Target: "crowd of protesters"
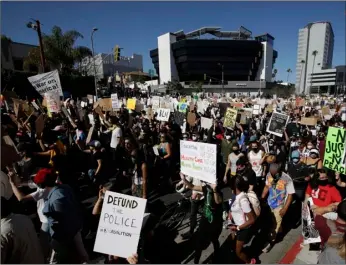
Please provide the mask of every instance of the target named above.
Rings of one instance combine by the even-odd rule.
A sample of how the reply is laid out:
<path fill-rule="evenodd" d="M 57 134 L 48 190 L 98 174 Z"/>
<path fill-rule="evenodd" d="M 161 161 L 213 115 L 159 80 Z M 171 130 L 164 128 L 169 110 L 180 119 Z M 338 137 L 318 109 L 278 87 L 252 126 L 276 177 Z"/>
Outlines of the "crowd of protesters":
<path fill-rule="evenodd" d="M 285 105 L 276 111 L 289 114 L 289 121 L 282 137 L 269 134 L 266 129 L 272 115 L 263 108 L 260 114 L 251 116 L 241 125 L 238 120 L 234 128 L 225 128 L 223 113 L 217 102 L 211 101 L 203 114 L 198 111 L 197 104 L 189 111 L 196 116 L 194 124 L 184 123 L 185 129 L 170 115 L 169 122 L 159 122 L 145 111 L 130 111 L 123 105 L 118 111 L 97 113 L 91 104 L 81 106 L 80 102 L 69 99 L 63 103 L 72 120 L 60 113 L 44 114 L 44 128 L 39 134 L 34 122 L 42 113 L 38 109 L 24 125 L 17 119 L 17 124 L 13 121 L 14 109 L 2 105 L 2 136 L 8 136 L 13 142 L 20 157 L 10 163 L 2 163 L 1 182 L 1 263 L 90 263 L 90 256 L 83 243 L 85 236 L 92 236 L 95 219 L 101 214 L 105 191 L 121 192 L 128 188 L 130 195 L 147 199 L 152 191 L 156 190 L 163 194 L 192 190 L 190 220 L 190 229 L 181 236 L 185 240 L 189 240 L 194 236 L 198 237 L 194 249 L 194 263 L 198 264 L 203 250 L 212 242 L 216 262 L 220 248 L 219 237 L 223 229 L 229 229 L 235 244 L 232 250 L 241 263 L 257 264 L 259 253 L 268 251 L 284 237 L 283 224 L 288 213 L 295 207 L 296 221 L 300 225 L 302 203 L 310 203 L 315 228 L 319 233 L 322 242 L 310 245 L 311 251 L 320 251 L 319 263 L 345 264 L 345 231 L 346 227 L 345 172 L 335 172 L 323 166 L 326 138 L 329 127 L 346 128 L 346 122 L 339 110 L 328 120 L 322 118 L 313 126 L 300 125 L 301 117 L 320 117 L 321 100 L 307 109 L 303 106 L 289 108 Z M 180 140 L 207 143 L 217 145 L 217 181 L 214 185 L 180 173 Z M 114 256 L 105 256 L 105 263 L 150 263 L 148 256 L 150 245 L 144 242 L 137 253 L 125 260 Z M 25 212 L 24 201 L 34 201 L 37 205 L 37 214 L 41 223 L 39 232 Z M 262 238 L 261 250 L 245 251 L 243 246 L 254 238 Z M 82 204 L 86 194 L 97 197 L 92 210 L 86 210 Z M 142 231 L 141 238 L 148 242 L 156 225 Z M 213 125 L 208 129 L 201 128 L 201 117 L 213 119 Z M 223 188 L 230 188 L 233 196 L 228 200 L 224 199 Z M 342 98 L 336 105 L 345 104 Z M 197 218 L 201 206 L 201 220 Z M 246 99 L 238 98 L 239 103 Z"/>

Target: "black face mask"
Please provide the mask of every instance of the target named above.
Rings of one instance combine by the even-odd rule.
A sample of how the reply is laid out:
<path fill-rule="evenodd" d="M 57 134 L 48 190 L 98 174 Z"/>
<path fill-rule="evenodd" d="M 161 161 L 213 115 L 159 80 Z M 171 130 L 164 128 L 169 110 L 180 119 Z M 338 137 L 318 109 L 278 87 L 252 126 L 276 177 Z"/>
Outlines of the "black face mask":
<path fill-rule="evenodd" d="M 239 154 L 240 151 L 238 150 L 234 150 L 232 151 L 236 154 Z"/>
<path fill-rule="evenodd" d="M 327 179 L 325 180 L 318 180 L 318 185 L 323 186 L 325 186 L 329 184 L 329 180 Z"/>
<path fill-rule="evenodd" d="M 257 146 L 256 148 L 252 148 L 252 152 L 253 150 L 256 154 L 259 150 Z"/>

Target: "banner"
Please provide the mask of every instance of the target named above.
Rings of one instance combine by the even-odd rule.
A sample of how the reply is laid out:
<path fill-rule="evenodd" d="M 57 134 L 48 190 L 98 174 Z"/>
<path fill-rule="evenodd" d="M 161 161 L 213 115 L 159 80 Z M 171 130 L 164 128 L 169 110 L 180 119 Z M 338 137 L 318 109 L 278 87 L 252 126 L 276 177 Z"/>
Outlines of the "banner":
<path fill-rule="evenodd" d="M 325 146 L 325 151 L 323 163 L 323 166 L 339 173 L 344 174 L 346 173 L 346 130 L 342 128 L 329 127 L 328 130 L 327 138 Z"/>
<path fill-rule="evenodd" d="M 274 111 L 269 122 L 266 132 L 270 133 L 279 137 L 282 137 L 287 123 L 289 119 L 289 116 L 284 114 L 279 113 Z"/>
<path fill-rule="evenodd" d="M 169 119 L 170 113 L 170 109 L 159 108 L 158 110 L 157 108 L 157 112 L 158 114 L 156 118 L 158 121 L 162 121 L 167 122 Z"/>
<path fill-rule="evenodd" d="M 34 76 L 28 77 L 29 81 L 36 90 L 42 97 L 46 93 L 48 93 L 53 92 L 58 93 L 59 96 L 63 96 L 63 92 L 61 86 L 58 70 L 55 70 L 50 72 L 36 75 Z"/>
<path fill-rule="evenodd" d="M 97 252 L 120 257 L 127 258 L 131 256 L 135 253 L 137 253 L 138 244 L 140 236 L 146 205 L 146 199 L 131 196 L 114 192 L 106 191 L 103 202 L 101 215 L 99 221 L 97 233 L 93 250 Z"/>
<path fill-rule="evenodd" d="M 216 184 L 216 171 L 217 165 L 216 161 L 217 153 L 217 149 L 215 144 L 209 144 L 198 142 L 185 141 L 181 140 L 180 143 L 180 158 L 181 172 L 184 174 L 198 179 L 209 183 Z"/>
<path fill-rule="evenodd" d="M 237 115 L 237 111 L 236 109 L 228 108 L 225 114 L 225 117 L 223 126 L 227 128 L 234 128 L 235 126 Z"/>
<path fill-rule="evenodd" d="M 47 104 L 47 108 L 50 113 L 57 113 L 61 112 L 61 108 L 60 97 L 58 93 L 57 93 L 51 92 L 53 93 L 46 93 L 44 94 Z"/>
<path fill-rule="evenodd" d="M 111 94 L 112 109 L 119 109 L 121 108 L 119 103 L 118 96 L 116 93 L 115 93 Z"/>

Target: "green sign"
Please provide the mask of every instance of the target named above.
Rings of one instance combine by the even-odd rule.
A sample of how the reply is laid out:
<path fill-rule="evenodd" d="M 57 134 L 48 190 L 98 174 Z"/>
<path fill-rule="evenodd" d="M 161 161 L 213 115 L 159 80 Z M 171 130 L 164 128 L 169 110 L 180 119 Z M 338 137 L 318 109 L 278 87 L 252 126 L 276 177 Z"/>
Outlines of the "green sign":
<path fill-rule="evenodd" d="M 329 127 L 328 132 L 325 148 L 324 160 L 323 163 L 324 167 L 328 168 L 339 173 L 344 174 L 346 173 L 346 130 L 342 128 Z"/>

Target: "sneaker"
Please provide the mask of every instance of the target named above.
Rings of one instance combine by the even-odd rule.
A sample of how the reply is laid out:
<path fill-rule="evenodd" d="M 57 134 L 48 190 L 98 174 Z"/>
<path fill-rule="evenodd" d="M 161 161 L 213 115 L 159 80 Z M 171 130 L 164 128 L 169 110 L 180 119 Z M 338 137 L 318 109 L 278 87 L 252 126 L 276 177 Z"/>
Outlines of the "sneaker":
<path fill-rule="evenodd" d="M 270 243 L 268 243 L 262 250 L 263 253 L 267 253 L 272 249 L 273 245 Z"/>
<path fill-rule="evenodd" d="M 192 237 L 192 233 L 190 232 L 185 232 L 187 233 L 183 233 L 181 236 L 183 240 L 187 240 L 191 238 Z"/>
<path fill-rule="evenodd" d="M 252 258 L 250 262 L 250 264 L 256 264 L 257 263 L 256 259 Z"/>

